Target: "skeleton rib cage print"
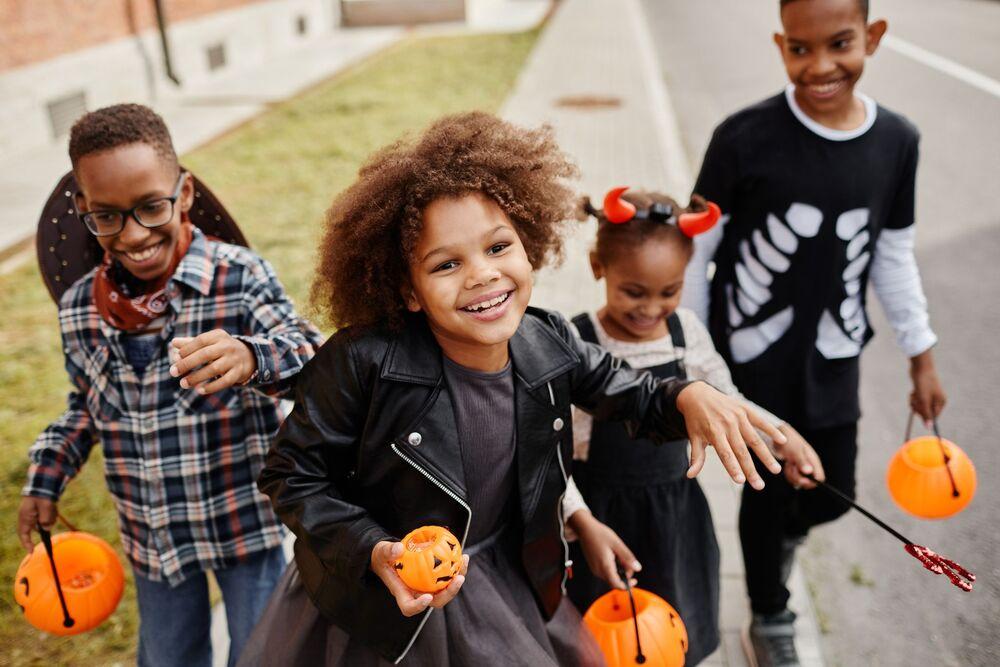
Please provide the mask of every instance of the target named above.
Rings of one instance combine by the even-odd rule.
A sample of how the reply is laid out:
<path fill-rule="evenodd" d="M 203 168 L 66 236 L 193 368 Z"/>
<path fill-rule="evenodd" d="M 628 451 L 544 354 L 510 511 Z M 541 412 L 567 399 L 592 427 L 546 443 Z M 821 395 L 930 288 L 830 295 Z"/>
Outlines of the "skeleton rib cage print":
<path fill-rule="evenodd" d="M 783 218 L 769 212 L 766 219 L 766 233 L 760 228 L 753 229 L 749 238 L 739 241 L 739 257 L 734 266 L 733 280 L 724 285 L 727 302 L 727 319 L 731 329 L 728 340 L 733 362 L 746 363 L 756 359 L 787 333 L 796 319 L 795 305 L 775 303 L 774 288 L 791 279 L 788 272 L 803 240 L 815 238 L 825 219 L 820 209 L 805 203 L 793 202 L 784 213 Z M 825 305 L 817 327 L 816 348 L 827 360 L 859 356 L 868 328 L 863 302 L 863 275 L 872 257 L 872 237 L 868 228 L 869 212 L 868 208 L 855 208 L 838 214 L 835 225 L 839 253 L 843 254 L 839 289 L 834 290 L 835 301 Z M 728 223 L 728 216 L 723 216 L 723 224 Z"/>

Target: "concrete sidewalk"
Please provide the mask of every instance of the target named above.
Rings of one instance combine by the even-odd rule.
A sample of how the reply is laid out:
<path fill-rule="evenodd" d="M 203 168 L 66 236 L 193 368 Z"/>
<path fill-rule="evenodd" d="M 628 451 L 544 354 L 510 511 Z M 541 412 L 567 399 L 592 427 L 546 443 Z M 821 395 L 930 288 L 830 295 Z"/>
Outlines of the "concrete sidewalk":
<path fill-rule="evenodd" d="M 638 0 L 564 0 L 551 18 L 502 113 L 509 119 L 526 125 L 553 124 L 561 146 L 577 159 L 582 172 L 582 189 L 598 202 L 609 187 L 620 184 L 664 190 L 684 202 L 693 184 L 667 91 L 656 61 L 644 13 Z M 749 618 L 737 528 L 739 489 L 729 479 L 717 458 L 712 455 L 699 479 L 710 502 L 722 554 L 721 609 L 722 646 L 702 664 L 713 666 L 747 666 L 740 635 Z M 594 233 L 594 223 L 582 224 L 566 245 L 566 262 L 560 269 L 544 271 L 537 280 L 533 303 L 571 315 L 602 303 L 603 289 L 591 277 L 587 255 Z M 791 575 L 792 607 L 799 613 L 797 646 L 802 664 L 809 667 L 823 666 L 816 616 L 801 572 L 797 566 Z"/>

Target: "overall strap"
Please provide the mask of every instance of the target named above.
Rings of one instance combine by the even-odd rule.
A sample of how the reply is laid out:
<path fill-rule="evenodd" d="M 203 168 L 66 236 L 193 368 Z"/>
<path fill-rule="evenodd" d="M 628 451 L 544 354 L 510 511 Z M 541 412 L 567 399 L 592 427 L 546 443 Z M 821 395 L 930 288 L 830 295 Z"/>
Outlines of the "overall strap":
<path fill-rule="evenodd" d="M 684 361 L 686 344 L 682 325 L 676 310 L 668 316 L 666 323 L 671 341 L 677 353 L 677 358 L 676 360 L 678 377 L 685 380 L 687 376 Z"/>
<path fill-rule="evenodd" d="M 595 344 L 599 343 L 596 330 L 587 312 L 585 312 L 579 314 L 572 318 L 571 322 L 577 327 L 582 340 Z"/>

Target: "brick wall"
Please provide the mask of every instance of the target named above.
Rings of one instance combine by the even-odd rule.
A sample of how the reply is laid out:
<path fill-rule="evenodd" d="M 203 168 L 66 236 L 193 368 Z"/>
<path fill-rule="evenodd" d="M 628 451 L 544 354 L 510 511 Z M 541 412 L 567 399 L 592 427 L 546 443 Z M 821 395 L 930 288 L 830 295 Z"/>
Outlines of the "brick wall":
<path fill-rule="evenodd" d="M 118 40 L 137 32 L 155 26 L 154 0 L 0 0 L 0 72 L 47 60 L 60 55 Z M 181 22 L 217 12 L 265 1 L 263 0 L 162 0 L 168 24 Z"/>

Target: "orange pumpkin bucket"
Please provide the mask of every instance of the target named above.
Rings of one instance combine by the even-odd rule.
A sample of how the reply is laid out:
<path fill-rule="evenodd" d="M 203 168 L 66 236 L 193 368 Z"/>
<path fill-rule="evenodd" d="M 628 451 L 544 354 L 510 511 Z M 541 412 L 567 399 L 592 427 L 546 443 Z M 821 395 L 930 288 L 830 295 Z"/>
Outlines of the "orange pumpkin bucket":
<path fill-rule="evenodd" d="M 97 627 L 115 610 L 122 596 L 124 585 L 124 571 L 116 555 L 108 543 L 93 535 L 77 531 L 62 533 L 52 537 L 42 528 L 42 543 L 23 559 L 15 575 L 14 596 L 26 619 L 32 626 L 49 633 L 62 636 L 79 634 Z M 58 572 L 58 580 L 52 574 Z"/>
<path fill-rule="evenodd" d="M 971 502 L 978 484 L 975 469 L 969 458 L 955 443 L 940 437 L 936 422 L 934 426 L 935 435 L 910 439 L 910 426 L 907 429 L 906 440 L 890 461 L 886 481 L 892 498 L 905 511 L 920 518 L 937 519 L 949 517 L 961 511 Z"/>
<path fill-rule="evenodd" d="M 454 577 L 460 572 L 462 564 L 462 550 L 458 539 L 445 528 L 437 526 L 424 526 L 409 532 L 402 541 L 404 548 L 403 555 L 396 561 L 395 568 L 402 581 L 413 590 L 423 593 L 436 593 L 446 588 Z"/>
<path fill-rule="evenodd" d="M 647 667 L 679 667 L 684 665 L 688 644 L 686 629 L 677 611 L 663 599 L 648 591 L 637 588 L 630 588 L 626 591 L 612 590 L 596 600 L 587 611 L 584 617 L 585 624 L 595 638 L 609 667 L 622 667 L 641 664 Z"/>

